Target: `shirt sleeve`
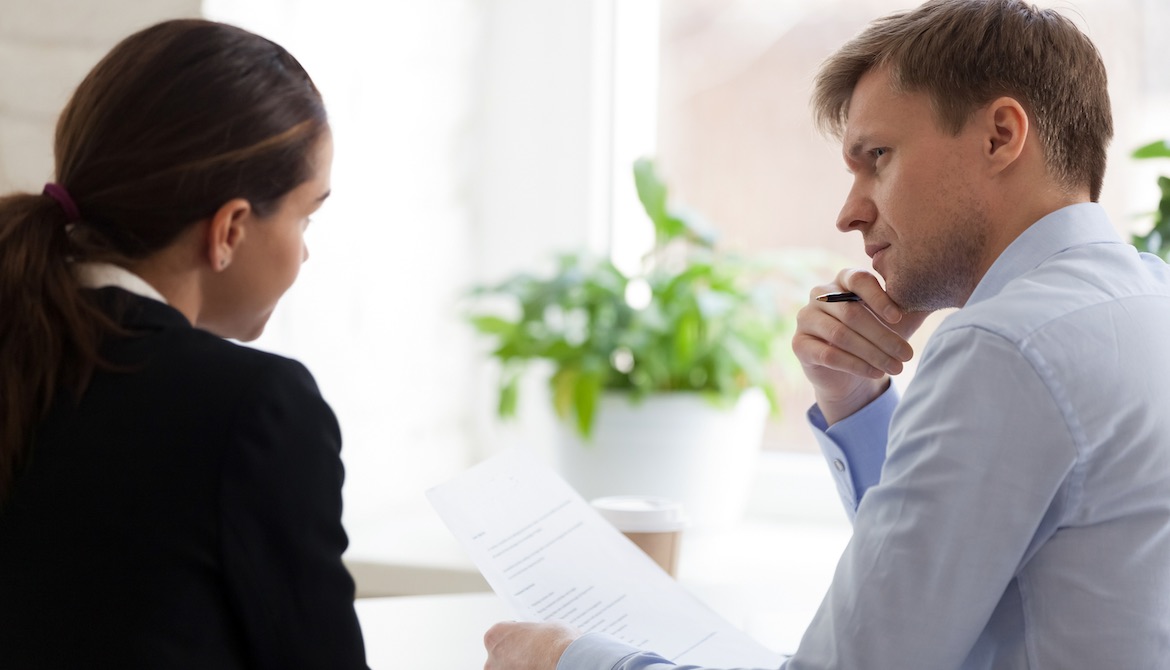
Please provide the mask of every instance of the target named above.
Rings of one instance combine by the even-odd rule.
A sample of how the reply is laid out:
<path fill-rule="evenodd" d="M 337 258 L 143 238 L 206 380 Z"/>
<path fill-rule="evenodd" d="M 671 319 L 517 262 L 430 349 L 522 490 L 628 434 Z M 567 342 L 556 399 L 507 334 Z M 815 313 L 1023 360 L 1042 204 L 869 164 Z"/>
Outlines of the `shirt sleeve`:
<path fill-rule="evenodd" d="M 1055 390 L 1046 381 L 1050 374 L 1002 337 L 974 327 L 936 333 L 923 357 L 917 376 L 892 418 L 888 453 L 880 483 L 870 488 L 858 506 L 852 538 L 840 561 L 828 593 L 787 670 L 833 667 L 852 668 L 959 668 L 978 640 L 1020 565 L 1057 530 L 1049 510 L 1070 493 L 1065 483 L 1076 462 L 1077 447 Z"/>
<path fill-rule="evenodd" d="M 238 410 L 222 470 L 221 511 L 221 550 L 229 593 L 245 632 L 245 643 L 258 668 L 367 668 L 361 631 L 353 606 L 354 582 L 340 559 L 348 541 L 341 524 L 343 469 L 340 457 L 340 430 L 307 369 L 291 360 L 276 359 L 259 374 Z"/>
<path fill-rule="evenodd" d="M 557 670 L 716 670 L 693 665 L 679 666 L 654 653 L 642 650 L 603 634 L 597 633 L 588 633 L 577 639 L 566 649 L 557 665 Z M 733 670 L 749 670 L 747 669 L 729 669 Z"/>
<path fill-rule="evenodd" d="M 879 481 L 886 454 L 890 421 L 900 399 L 892 383 L 882 395 L 854 414 L 830 426 L 817 406 L 810 408 L 807 417 L 836 484 L 839 495 L 848 517 L 852 521 L 855 516 L 857 507 L 868 489 Z"/>

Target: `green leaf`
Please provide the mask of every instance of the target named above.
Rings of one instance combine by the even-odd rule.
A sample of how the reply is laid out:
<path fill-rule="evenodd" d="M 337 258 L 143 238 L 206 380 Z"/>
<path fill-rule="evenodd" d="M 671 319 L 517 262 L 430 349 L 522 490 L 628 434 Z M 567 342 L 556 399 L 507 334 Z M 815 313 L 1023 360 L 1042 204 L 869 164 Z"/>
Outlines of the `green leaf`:
<path fill-rule="evenodd" d="M 770 412 L 774 417 L 779 418 L 782 413 L 781 407 L 775 390 L 771 384 L 765 384 L 761 387 L 764 392 L 769 405 Z"/>
<path fill-rule="evenodd" d="M 558 369 L 550 381 L 553 392 L 553 403 L 557 416 L 563 419 L 567 419 L 574 404 L 574 396 L 579 375 L 579 371 L 575 366 Z"/>
<path fill-rule="evenodd" d="M 526 355 L 521 345 L 512 340 L 506 340 L 497 348 L 492 353 L 493 356 L 504 362 L 517 358 L 524 358 Z"/>
<path fill-rule="evenodd" d="M 1140 147 L 1133 152 L 1132 156 L 1136 159 L 1165 158 L 1170 158 L 1170 145 L 1167 145 L 1166 140 L 1159 140 Z"/>
<path fill-rule="evenodd" d="M 681 207 L 672 207 L 667 204 L 668 189 L 658 173 L 654 163 L 651 159 L 643 157 L 634 162 L 634 170 L 635 184 L 639 199 L 655 230 L 656 247 L 661 248 L 673 240 L 684 237 L 703 246 L 709 247 L 713 245 L 716 236 L 713 228 L 698 214 Z"/>
<path fill-rule="evenodd" d="M 517 325 L 500 317 L 486 315 L 488 316 L 473 316 L 471 319 L 472 324 L 479 332 L 491 335 L 507 335 L 515 331 Z"/>
<path fill-rule="evenodd" d="M 688 289 L 690 285 L 697 283 L 700 279 L 707 280 L 714 274 L 714 268 L 710 263 L 698 262 L 692 262 L 686 269 L 668 281 L 661 291 L 664 300 L 670 301 Z"/>
<path fill-rule="evenodd" d="M 676 326 L 673 349 L 675 357 L 674 363 L 671 367 L 676 374 L 686 374 L 693 363 L 698 343 L 701 336 L 701 317 L 697 307 L 687 310 L 681 317 Z"/>
<path fill-rule="evenodd" d="M 714 228 L 696 211 L 683 207 L 668 207 L 667 218 L 671 220 L 671 231 L 677 231 L 675 235 L 685 233 L 688 238 L 704 247 L 713 248 L 718 236 Z"/>
<path fill-rule="evenodd" d="M 1158 182 L 1161 193 L 1161 198 L 1158 208 L 1153 214 L 1154 224 L 1151 230 L 1144 235 L 1134 235 L 1131 240 L 1132 244 L 1142 251 L 1153 253 L 1170 262 L 1170 178 L 1160 175 Z"/>
<path fill-rule="evenodd" d="M 656 231 L 661 233 L 666 224 L 667 212 L 666 204 L 667 192 L 666 186 L 656 172 L 655 165 L 651 159 L 643 157 L 636 160 L 633 169 L 637 193 L 645 211 L 655 226 Z"/>
<path fill-rule="evenodd" d="M 577 417 L 577 427 L 580 434 L 587 439 L 591 438 L 594 424 L 596 411 L 602 391 L 602 373 L 595 371 L 585 371 L 578 377 L 575 387 L 575 397 L 574 401 Z"/>
<path fill-rule="evenodd" d="M 518 404 L 519 374 L 509 374 L 501 385 L 499 390 L 498 411 L 498 415 L 503 418 L 515 417 Z"/>
<path fill-rule="evenodd" d="M 571 360 L 577 357 L 579 352 L 578 348 L 571 345 L 563 339 L 556 339 L 534 353 L 535 356 L 553 361 L 564 361 Z"/>

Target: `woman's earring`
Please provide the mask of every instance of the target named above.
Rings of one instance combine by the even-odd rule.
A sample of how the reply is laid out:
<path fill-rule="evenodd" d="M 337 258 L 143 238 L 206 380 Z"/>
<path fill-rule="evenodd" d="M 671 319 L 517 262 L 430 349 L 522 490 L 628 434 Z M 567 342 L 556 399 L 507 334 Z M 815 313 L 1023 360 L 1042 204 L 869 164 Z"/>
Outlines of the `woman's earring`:
<path fill-rule="evenodd" d="M 226 258 L 221 258 L 220 261 L 219 265 L 221 270 L 226 268 L 228 264 L 228 259 Z"/>

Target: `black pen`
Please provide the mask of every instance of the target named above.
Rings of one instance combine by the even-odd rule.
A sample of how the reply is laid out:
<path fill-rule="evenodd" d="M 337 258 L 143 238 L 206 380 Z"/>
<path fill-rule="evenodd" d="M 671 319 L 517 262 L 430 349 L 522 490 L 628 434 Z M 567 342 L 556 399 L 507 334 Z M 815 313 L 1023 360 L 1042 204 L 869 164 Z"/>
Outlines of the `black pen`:
<path fill-rule="evenodd" d="M 863 300 L 853 292 L 834 292 L 821 295 L 816 297 L 816 300 L 823 302 L 857 302 Z"/>

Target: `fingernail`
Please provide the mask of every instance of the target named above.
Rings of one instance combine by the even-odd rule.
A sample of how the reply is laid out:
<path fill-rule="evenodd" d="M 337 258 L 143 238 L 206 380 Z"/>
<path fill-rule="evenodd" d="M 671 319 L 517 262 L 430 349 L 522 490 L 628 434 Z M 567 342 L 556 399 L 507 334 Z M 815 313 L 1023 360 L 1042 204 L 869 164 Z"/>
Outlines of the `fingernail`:
<path fill-rule="evenodd" d="M 887 322 L 893 323 L 899 321 L 902 315 L 900 309 L 894 306 L 889 306 L 884 311 L 884 315 Z"/>

